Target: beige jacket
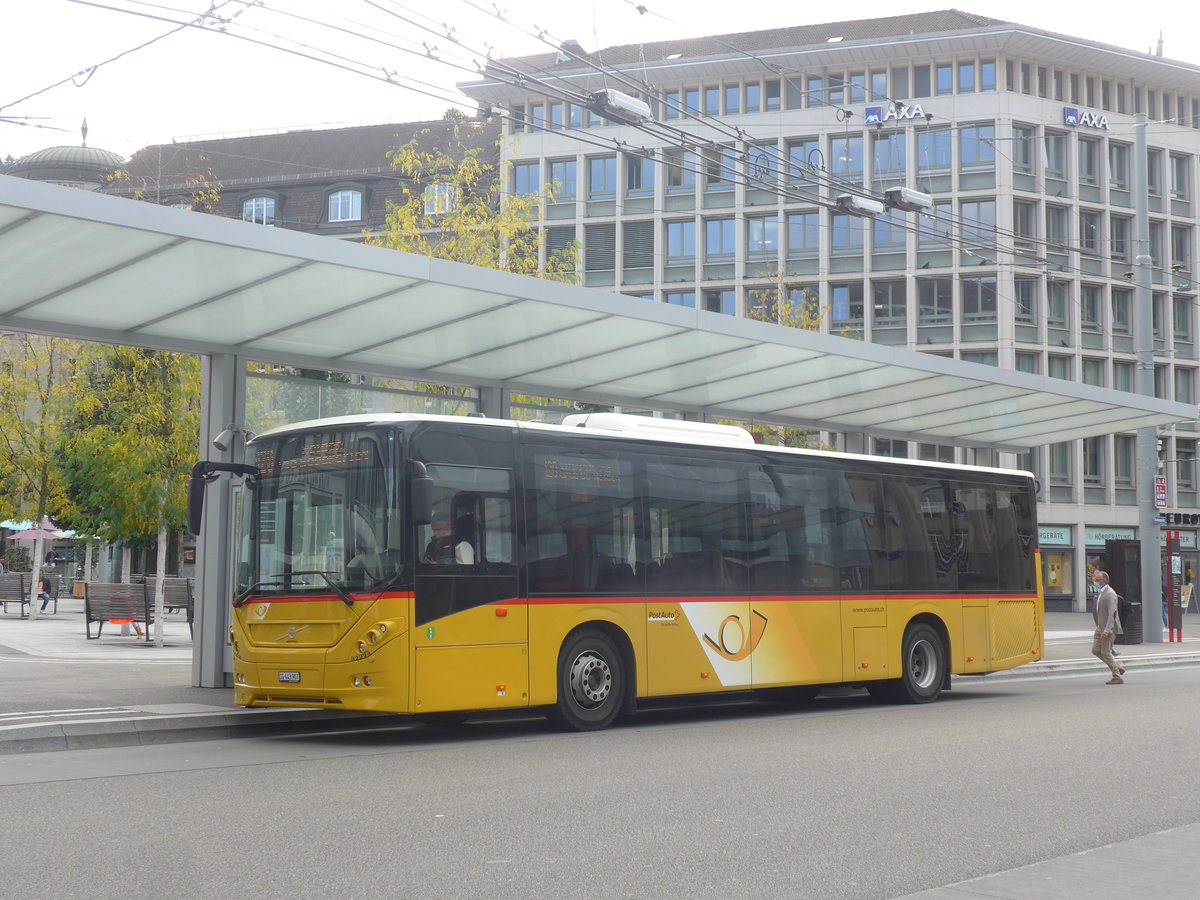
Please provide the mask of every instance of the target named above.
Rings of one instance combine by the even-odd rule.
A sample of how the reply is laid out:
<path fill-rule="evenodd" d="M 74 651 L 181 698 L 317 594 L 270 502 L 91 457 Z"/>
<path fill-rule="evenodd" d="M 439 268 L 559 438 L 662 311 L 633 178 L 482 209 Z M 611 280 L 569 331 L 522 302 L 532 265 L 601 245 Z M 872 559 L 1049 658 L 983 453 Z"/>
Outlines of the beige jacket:
<path fill-rule="evenodd" d="M 1100 591 L 1096 598 L 1096 604 L 1094 612 L 1094 617 L 1097 632 L 1110 632 L 1116 634 L 1122 634 L 1123 632 L 1118 614 L 1118 603 L 1116 591 L 1109 585 L 1105 585 Z"/>

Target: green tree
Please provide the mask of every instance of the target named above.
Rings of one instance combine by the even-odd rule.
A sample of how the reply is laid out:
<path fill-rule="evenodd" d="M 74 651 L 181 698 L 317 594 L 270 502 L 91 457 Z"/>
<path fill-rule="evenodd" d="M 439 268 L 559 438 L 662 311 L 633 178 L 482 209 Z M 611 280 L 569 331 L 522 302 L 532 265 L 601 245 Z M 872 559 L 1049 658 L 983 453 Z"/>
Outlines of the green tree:
<path fill-rule="evenodd" d="M 447 147 L 428 146 L 428 129 L 390 154 L 391 163 L 404 177 L 402 202 L 389 202 L 383 230 L 365 235 L 365 243 L 406 252 L 570 283 L 577 281 L 577 246 L 547 253 L 543 260 L 539 253 L 539 233 L 536 224 L 541 214 L 541 201 L 538 195 L 520 195 L 505 191 L 507 168 L 491 161 L 478 139 L 479 124 L 457 120 Z M 553 196 L 553 186 L 546 186 L 547 196 Z"/>
<path fill-rule="evenodd" d="M 0 382 L 0 507 L 0 517 L 29 517 L 37 524 L 50 515 L 60 524 L 68 519 L 71 511 L 61 460 L 57 452 L 58 437 L 69 409 L 71 380 L 80 350 L 80 344 L 66 339 L 14 333 L 0 349 L 0 366 L 4 370 Z M 40 534 L 34 544 L 32 560 L 35 569 L 43 556 L 44 542 Z M 36 618 L 38 611 L 35 604 L 37 579 L 31 579 L 30 618 Z"/>
<path fill-rule="evenodd" d="M 64 457 L 70 472 L 71 495 L 78 509 L 81 522 L 109 541 L 120 541 L 127 546 L 157 547 L 155 606 L 155 642 L 162 646 L 162 581 L 167 569 L 167 552 L 171 535 L 180 533 L 186 523 L 186 490 L 199 427 L 200 367 L 197 357 L 141 348 L 89 345 L 73 396 L 71 423 L 63 443 Z"/>

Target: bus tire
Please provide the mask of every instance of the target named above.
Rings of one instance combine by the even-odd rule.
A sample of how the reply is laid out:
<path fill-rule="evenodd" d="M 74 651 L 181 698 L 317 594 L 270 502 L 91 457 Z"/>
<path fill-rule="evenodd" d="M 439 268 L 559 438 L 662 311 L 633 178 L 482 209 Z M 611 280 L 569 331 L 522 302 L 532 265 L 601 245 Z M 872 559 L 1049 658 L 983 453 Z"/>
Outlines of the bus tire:
<path fill-rule="evenodd" d="M 902 647 L 902 676 L 895 684 L 895 694 L 898 701 L 908 703 L 927 703 L 936 700 L 940 695 L 947 671 L 947 654 L 945 646 L 938 632 L 928 624 L 920 623 L 911 626 L 906 632 Z"/>
<path fill-rule="evenodd" d="M 944 644 L 935 629 L 926 624 L 918 623 L 909 628 L 905 633 L 902 647 L 901 678 L 871 682 L 864 684 L 872 699 L 878 702 L 901 703 L 927 703 L 936 700 L 940 695 L 946 674 L 946 652 Z"/>
<path fill-rule="evenodd" d="M 617 647 L 607 635 L 597 630 L 585 629 L 571 635 L 560 651 L 557 680 L 557 702 L 550 712 L 551 719 L 562 727 L 579 731 L 600 730 L 611 724 L 623 707 L 625 692 L 625 673 L 621 655 Z"/>

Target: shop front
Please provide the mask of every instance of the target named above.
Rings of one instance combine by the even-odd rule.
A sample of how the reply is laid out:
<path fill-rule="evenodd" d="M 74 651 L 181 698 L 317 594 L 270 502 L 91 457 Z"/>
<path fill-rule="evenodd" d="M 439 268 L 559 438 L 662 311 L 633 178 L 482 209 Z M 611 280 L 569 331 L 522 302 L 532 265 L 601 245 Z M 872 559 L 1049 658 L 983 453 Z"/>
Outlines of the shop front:
<path fill-rule="evenodd" d="M 1068 525 L 1039 525 L 1039 544 L 1041 552 L 1043 587 L 1046 611 L 1071 611 L 1073 607 L 1074 560 L 1073 527 Z"/>

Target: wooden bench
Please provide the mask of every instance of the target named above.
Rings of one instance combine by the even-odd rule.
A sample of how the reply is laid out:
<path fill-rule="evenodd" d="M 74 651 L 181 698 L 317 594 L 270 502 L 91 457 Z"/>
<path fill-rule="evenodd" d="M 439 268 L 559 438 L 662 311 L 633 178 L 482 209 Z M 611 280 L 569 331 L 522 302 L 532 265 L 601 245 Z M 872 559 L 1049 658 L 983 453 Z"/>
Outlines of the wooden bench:
<path fill-rule="evenodd" d="M 88 582 L 84 584 L 85 614 L 85 627 L 88 640 L 93 638 L 90 629 L 91 622 L 99 623 L 95 639 L 99 639 L 104 623 L 114 620 L 127 620 L 145 624 L 145 640 L 150 641 L 150 627 L 153 623 L 155 587 L 152 575 L 145 580 L 129 584 L 115 584 Z M 164 584 L 163 611 L 185 611 L 190 634 L 194 631 L 194 599 L 190 583 L 186 578 L 167 577 Z"/>
<path fill-rule="evenodd" d="M 16 603 L 21 617 L 26 616 L 31 584 L 32 573 L 0 573 L 0 604 L 6 614 L 10 603 Z M 48 574 L 43 575 L 50 600 L 53 604 L 54 613 L 57 613 L 60 580 L 58 575 Z"/>
<path fill-rule="evenodd" d="M 99 639 L 104 623 L 114 620 L 123 620 L 144 623 L 145 640 L 150 641 L 150 626 L 153 622 L 153 602 L 147 602 L 147 592 L 144 584 L 118 584 L 87 582 L 85 586 L 85 630 L 87 639 Z M 90 626 L 94 622 L 99 623 L 96 635 L 91 635 Z"/>

